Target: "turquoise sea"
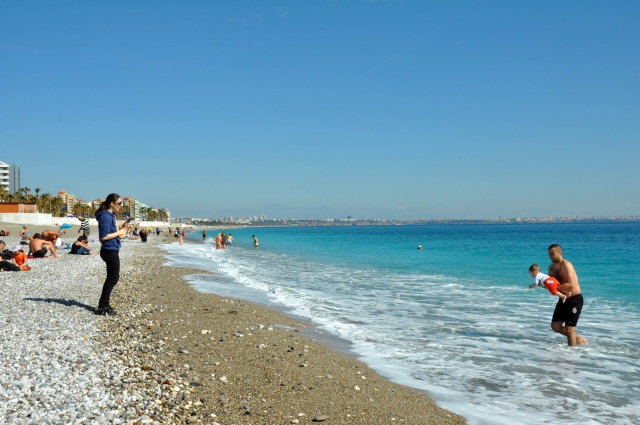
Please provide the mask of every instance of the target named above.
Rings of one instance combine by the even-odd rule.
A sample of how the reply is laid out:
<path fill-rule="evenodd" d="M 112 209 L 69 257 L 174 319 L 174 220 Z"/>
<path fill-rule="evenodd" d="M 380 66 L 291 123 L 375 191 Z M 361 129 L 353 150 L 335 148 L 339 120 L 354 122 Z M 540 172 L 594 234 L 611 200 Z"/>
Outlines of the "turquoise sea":
<path fill-rule="evenodd" d="M 178 245 L 173 242 L 164 246 L 171 265 L 196 267 L 217 273 L 211 276 L 192 280 L 197 289 L 266 304 L 309 319 L 321 329 L 351 342 L 350 349 L 372 368 L 394 381 L 426 392 L 442 406 L 466 417 L 470 424 L 640 424 L 640 251 L 640 223 L 600 224 L 471 225 L 360 227 L 306 227 L 230 229 L 237 244 L 226 251 L 215 251 L 212 238 L 220 229 L 208 229 L 209 239 L 204 243 Z M 565 338 L 550 330 L 550 320 L 557 299 L 542 288 L 529 289 L 528 267 L 536 261 L 544 271 L 548 267 L 547 246 L 558 242 L 564 247 L 564 258 L 574 263 L 586 302 L 577 329 L 590 343 L 576 348 L 567 347 Z M 260 239 L 260 249 L 252 249 L 252 233 Z M 199 230 L 187 237 L 201 242 Z"/>

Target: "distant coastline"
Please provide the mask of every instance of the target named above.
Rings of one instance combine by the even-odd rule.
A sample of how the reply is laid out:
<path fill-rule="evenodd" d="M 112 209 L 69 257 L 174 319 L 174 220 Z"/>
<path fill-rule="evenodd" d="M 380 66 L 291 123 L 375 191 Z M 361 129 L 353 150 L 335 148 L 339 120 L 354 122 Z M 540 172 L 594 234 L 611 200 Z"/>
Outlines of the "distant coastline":
<path fill-rule="evenodd" d="M 471 225 L 494 224 L 516 225 L 525 224 L 551 224 L 556 223 L 560 224 L 577 223 L 585 224 L 592 223 L 627 223 L 640 222 L 640 216 L 573 216 L 569 217 L 527 217 L 478 219 L 457 219 L 443 218 L 421 219 L 390 220 L 384 219 L 332 219 L 328 218 L 318 219 L 267 219 L 238 222 L 229 221 L 194 219 L 179 217 L 174 220 L 198 226 L 226 226 L 233 225 L 245 227 L 264 227 L 281 226 L 290 227 L 294 226 L 315 227 L 373 226 L 410 225 Z"/>

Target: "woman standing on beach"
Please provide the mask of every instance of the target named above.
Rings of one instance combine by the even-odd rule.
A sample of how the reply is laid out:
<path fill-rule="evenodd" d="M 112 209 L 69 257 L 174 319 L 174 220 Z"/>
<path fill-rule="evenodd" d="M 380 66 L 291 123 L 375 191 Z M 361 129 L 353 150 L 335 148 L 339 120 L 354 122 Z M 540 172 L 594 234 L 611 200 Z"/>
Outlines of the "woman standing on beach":
<path fill-rule="evenodd" d="M 102 315 L 116 315 L 117 313 L 110 305 L 110 296 L 112 291 L 119 279 L 120 268 L 119 251 L 121 245 L 120 238 L 126 235 L 128 222 L 123 223 L 118 230 L 116 223 L 116 218 L 114 212 L 119 212 L 123 204 L 119 194 L 111 193 L 101 205 L 95 215 L 98 222 L 99 238 L 101 245 L 100 256 L 106 264 L 107 274 L 103 287 L 101 296 L 95 314 Z"/>

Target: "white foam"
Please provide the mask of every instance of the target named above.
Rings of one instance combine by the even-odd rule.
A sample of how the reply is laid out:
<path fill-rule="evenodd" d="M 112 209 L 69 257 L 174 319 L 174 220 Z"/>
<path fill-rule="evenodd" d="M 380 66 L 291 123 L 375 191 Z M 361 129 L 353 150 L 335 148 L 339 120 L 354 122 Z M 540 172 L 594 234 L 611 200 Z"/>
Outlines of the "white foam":
<path fill-rule="evenodd" d="M 443 406 L 467 417 L 470 424 L 537 423 L 577 420 L 581 423 L 598 423 L 625 424 L 637 419 L 640 406 L 630 395 L 637 391 L 640 378 L 637 362 L 640 355 L 640 332 L 637 325 L 629 327 L 621 337 L 619 323 L 640 323 L 639 317 L 613 301 L 589 303 L 589 321 L 580 321 L 580 329 L 588 329 L 591 344 L 585 348 L 568 348 L 563 337 L 548 329 L 555 301 L 546 291 L 531 291 L 519 286 L 500 287 L 484 282 L 420 273 L 381 273 L 376 270 L 356 269 L 324 264 L 280 254 L 244 249 L 217 251 L 206 245 L 179 247 L 172 245 L 166 251 L 180 254 L 181 261 L 218 273 L 232 282 L 262 293 L 268 298 L 292 310 L 294 314 L 310 318 L 323 329 L 352 342 L 355 350 L 367 364 L 394 381 L 426 391 Z M 229 284 L 216 283 L 218 290 Z M 569 405 L 560 402 L 569 399 Z"/>

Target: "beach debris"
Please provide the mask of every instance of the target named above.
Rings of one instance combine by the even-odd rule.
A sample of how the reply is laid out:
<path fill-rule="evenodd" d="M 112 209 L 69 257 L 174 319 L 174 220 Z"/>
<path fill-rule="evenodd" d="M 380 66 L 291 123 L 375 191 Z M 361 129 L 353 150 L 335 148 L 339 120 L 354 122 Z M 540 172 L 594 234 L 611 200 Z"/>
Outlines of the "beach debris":
<path fill-rule="evenodd" d="M 360 391 L 360 387 L 356 385 L 356 386 L 353 387 L 354 390 L 359 391 Z"/>

